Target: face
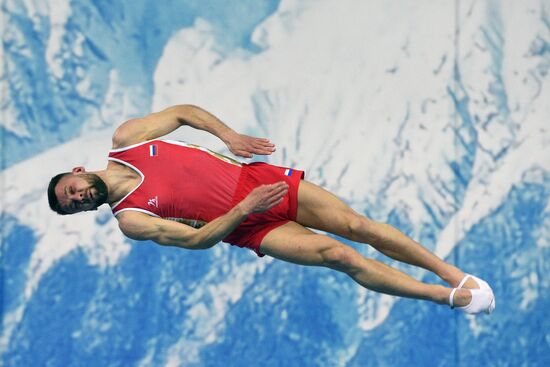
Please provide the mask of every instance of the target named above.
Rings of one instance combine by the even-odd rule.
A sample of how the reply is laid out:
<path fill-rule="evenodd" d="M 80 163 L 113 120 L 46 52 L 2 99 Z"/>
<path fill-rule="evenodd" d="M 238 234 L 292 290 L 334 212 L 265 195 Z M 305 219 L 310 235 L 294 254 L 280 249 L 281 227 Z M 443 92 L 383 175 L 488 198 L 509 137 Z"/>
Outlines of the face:
<path fill-rule="evenodd" d="M 72 214 L 84 211 L 95 210 L 107 200 L 108 192 L 106 184 L 100 177 L 95 174 L 82 172 L 73 172 L 73 174 L 65 176 L 59 181 L 55 188 L 55 192 L 62 210 L 67 213 Z"/>

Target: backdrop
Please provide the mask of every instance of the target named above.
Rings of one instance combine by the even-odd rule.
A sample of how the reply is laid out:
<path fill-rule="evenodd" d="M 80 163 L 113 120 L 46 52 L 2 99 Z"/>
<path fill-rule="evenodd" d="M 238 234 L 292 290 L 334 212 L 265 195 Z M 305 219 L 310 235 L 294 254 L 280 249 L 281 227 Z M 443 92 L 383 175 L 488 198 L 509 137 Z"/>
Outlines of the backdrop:
<path fill-rule="evenodd" d="M 237 1 L 155 0 L 4 0 L 1 9 L 1 180 L 2 264 L 0 364 L 11 366 L 550 366 L 550 158 L 550 0 L 482 1 L 241 0 Z M 374 219 L 393 224 L 443 258 L 492 283 L 498 306 L 491 316 L 470 317 L 428 302 L 393 298 L 362 289 L 344 275 L 326 269 L 301 267 L 266 258 L 259 259 L 250 251 L 220 244 L 209 250 L 194 252 L 124 239 L 108 208 L 64 218 L 49 211 L 45 190 L 52 175 L 82 164 L 91 170 L 104 168 L 113 130 L 123 121 L 181 103 L 192 103 L 209 110 L 238 131 L 271 139 L 279 148 L 267 161 L 306 170 L 307 179 L 331 190 L 357 210 Z M 433 274 L 391 261 L 364 245 L 350 243 L 367 256 L 378 258 L 426 282 L 440 282 Z M 184 127 L 171 136 L 228 153 L 221 141 Z"/>

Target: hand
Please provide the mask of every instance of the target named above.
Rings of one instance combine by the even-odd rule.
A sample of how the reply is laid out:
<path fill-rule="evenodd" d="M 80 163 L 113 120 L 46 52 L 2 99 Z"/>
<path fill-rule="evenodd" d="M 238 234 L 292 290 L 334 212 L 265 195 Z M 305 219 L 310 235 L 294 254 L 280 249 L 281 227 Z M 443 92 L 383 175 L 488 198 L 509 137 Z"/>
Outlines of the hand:
<path fill-rule="evenodd" d="M 250 192 L 239 204 L 246 214 L 258 213 L 266 211 L 281 203 L 288 190 L 288 186 L 289 185 L 282 181 L 277 183 L 269 185 L 261 185 Z"/>
<path fill-rule="evenodd" d="M 250 158 L 255 154 L 264 155 L 269 155 L 275 151 L 275 145 L 269 142 L 269 140 L 264 138 L 257 138 L 242 134 L 235 133 L 231 135 L 231 137 L 227 139 L 226 144 L 231 152 L 237 156 L 243 157 Z"/>

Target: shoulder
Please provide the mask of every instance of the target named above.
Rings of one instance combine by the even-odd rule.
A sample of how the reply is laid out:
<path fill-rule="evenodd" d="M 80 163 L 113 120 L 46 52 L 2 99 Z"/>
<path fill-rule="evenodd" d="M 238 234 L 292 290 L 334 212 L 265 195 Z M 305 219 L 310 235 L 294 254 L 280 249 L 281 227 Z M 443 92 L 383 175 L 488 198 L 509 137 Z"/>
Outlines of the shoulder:
<path fill-rule="evenodd" d="M 152 113 L 144 117 L 131 119 L 123 123 L 117 128 L 112 137 L 113 149 L 123 148 L 127 146 L 136 144 L 163 136 L 175 130 L 181 125 L 183 116 L 186 116 L 190 114 L 189 106 L 181 105 L 173 106 L 161 111 Z"/>
<path fill-rule="evenodd" d="M 135 118 L 124 122 L 117 128 L 113 134 L 112 139 L 112 148 L 117 149 L 140 143 L 147 140 L 146 134 L 142 131 L 143 129 L 141 128 L 145 123 L 143 118 Z"/>

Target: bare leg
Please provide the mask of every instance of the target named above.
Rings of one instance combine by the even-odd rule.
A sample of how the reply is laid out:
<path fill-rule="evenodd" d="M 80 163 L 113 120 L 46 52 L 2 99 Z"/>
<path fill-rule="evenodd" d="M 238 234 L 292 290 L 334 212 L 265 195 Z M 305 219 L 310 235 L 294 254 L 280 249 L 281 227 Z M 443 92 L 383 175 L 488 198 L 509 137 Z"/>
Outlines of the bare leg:
<path fill-rule="evenodd" d="M 436 274 L 443 280 L 454 287 L 464 278 L 465 274 L 458 268 L 443 261 L 421 245 L 405 235 L 396 228 L 390 225 L 373 221 L 355 212 L 338 198 L 329 192 L 317 186 L 306 181 L 302 181 L 299 185 L 297 222 L 307 227 L 318 229 L 344 237 L 353 241 L 369 244 L 379 251 L 396 260 L 424 268 Z M 464 288 L 478 288 L 477 283 L 469 279 Z"/>
<path fill-rule="evenodd" d="M 456 286 L 465 275 L 462 271 L 453 265 L 445 262 L 436 256 L 424 247 L 404 234 L 396 228 L 388 224 L 375 222 L 364 217 L 357 219 L 358 223 L 350 239 L 359 242 L 366 242 L 370 244 L 379 251 L 396 260 L 424 268 L 436 274 L 443 280 L 452 286 Z M 477 287 L 472 280 L 472 285 Z"/>
<path fill-rule="evenodd" d="M 304 265 L 323 266 L 337 270 L 345 273 L 362 286 L 371 290 L 387 294 L 403 297 L 428 300 L 441 304 L 448 304 L 448 299 L 452 289 L 439 285 L 434 285 L 423 283 L 412 278 L 406 274 L 375 260 L 365 258 L 352 248 L 330 237 L 315 233 L 294 222 L 290 222 L 273 230 L 263 239 L 260 250 L 267 255 L 289 262 Z M 455 305 L 460 306 L 468 304 L 471 298 L 470 292 L 464 289 L 456 292 L 454 299 Z"/>

